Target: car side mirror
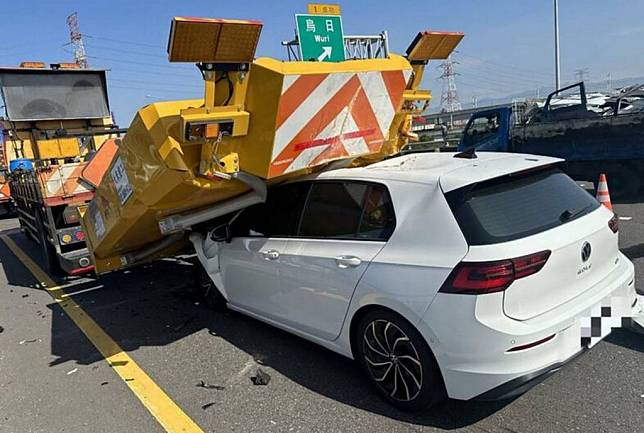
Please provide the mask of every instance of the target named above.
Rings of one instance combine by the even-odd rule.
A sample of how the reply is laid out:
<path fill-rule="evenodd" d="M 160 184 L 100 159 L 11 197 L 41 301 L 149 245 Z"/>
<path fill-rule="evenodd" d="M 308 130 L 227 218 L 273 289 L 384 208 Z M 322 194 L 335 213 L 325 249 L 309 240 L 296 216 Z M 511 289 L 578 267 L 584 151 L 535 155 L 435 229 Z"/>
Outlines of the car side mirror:
<path fill-rule="evenodd" d="M 215 242 L 223 242 L 230 243 L 232 239 L 232 236 L 229 224 L 223 224 L 216 227 L 210 232 L 210 239 Z"/>

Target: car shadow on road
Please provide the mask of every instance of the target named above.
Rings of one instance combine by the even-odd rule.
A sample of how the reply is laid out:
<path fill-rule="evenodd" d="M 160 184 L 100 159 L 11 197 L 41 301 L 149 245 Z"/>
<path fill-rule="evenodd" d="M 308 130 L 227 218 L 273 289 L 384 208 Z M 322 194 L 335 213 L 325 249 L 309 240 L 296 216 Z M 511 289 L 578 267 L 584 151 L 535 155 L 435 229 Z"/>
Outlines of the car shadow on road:
<path fill-rule="evenodd" d="M 631 260 L 633 260 L 644 257 L 644 243 L 639 243 L 641 244 L 637 244 L 627 247 L 619 249 Z"/>
<path fill-rule="evenodd" d="M 616 329 L 605 339 L 610 343 L 621 346 L 628 349 L 642 353 L 644 353 L 644 335 L 634 330 L 624 329 Z"/>
<path fill-rule="evenodd" d="M 328 398 L 353 407 L 416 425 L 454 429 L 471 425 L 501 409 L 510 402 L 464 402 L 449 400 L 439 405 L 428 413 L 418 415 L 400 412 L 379 398 L 354 362 L 314 344 L 256 320 L 231 311 L 214 312 L 204 306 L 192 293 L 194 265 L 185 260 L 163 260 L 124 271 L 108 274 L 99 278 L 74 278 L 59 282 L 66 285 L 65 292 L 124 350 L 131 353 L 142 347 L 167 345 L 204 330 L 209 332 L 208 338 L 219 338 L 245 352 L 264 365 L 303 387 Z M 91 365 L 104 359 L 68 317 L 58 303 L 51 302 L 47 305 L 51 313 L 51 352 L 55 358 L 50 365 L 73 361 L 81 365 Z M 42 290 L 26 270 L 7 249 L 0 249 L 0 259 L 10 285 Z"/>

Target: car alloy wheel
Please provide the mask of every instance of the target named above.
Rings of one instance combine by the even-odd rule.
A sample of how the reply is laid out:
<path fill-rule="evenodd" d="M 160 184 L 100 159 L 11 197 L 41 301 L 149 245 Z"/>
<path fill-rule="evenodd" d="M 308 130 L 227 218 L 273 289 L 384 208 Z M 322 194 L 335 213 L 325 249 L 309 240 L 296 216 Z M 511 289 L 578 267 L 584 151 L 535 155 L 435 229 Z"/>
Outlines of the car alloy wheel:
<path fill-rule="evenodd" d="M 418 351 L 410 339 L 396 324 L 384 319 L 378 319 L 369 323 L 364 330 L 362 342 L 362 350 L 367 369 L 373 380 L 382 391 L 392 399 L 402 402 L 408 402 L 413 400 L 421 393 L 423 381 L 423 368 Z"/>

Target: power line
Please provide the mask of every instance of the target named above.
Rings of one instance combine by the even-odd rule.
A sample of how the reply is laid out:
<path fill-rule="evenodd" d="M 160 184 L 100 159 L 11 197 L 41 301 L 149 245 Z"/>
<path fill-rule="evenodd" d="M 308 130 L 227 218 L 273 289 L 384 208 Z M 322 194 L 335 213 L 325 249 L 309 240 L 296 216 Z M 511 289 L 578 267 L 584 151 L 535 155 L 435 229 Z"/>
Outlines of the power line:
<path fill-rule="evenodd" d="M 131 80 L 124 78 L 110 78 L 110 81 L 114 81 L 123 83 L 146 84 L 154 84 L 156 83 L 152 83 L 148 80 L 149 81 L 139 80 Z M 197 89 L 201 89 L 204 87 L 193 84 L 179 83 L 169 83 L 165 82 L 167 83 L 159 83 L 162 84 L 168 84 L 174 86 L 187 87 L 191 87 Z"/>
<path fill-rule="evenodd" d="M 544 72 L 526 68 L 520 67 L 515 65 L 496 62 L 481 58 L 470 55 L 461 55 L 461 57 L 467 58 L 499 67 L 505 69 L 512 69 L 520 72 L 524 75 L 531 75 L 551 79 L 551 74 Z"/>
<path fill-rule="evenodd" d="M 192 68 L 186 67 L 168 64 L 158 64 L 147 62 L 140 62 L 120 59 L 116 59 L 107 57 L 95 56 L 88 56 L 89 58 L 119 63 L 141 65 L 150 67 L 165 68 L 177 70 L 195 70 Z"/>
<path fill-rule="evenodd" d="M 122 40 L 109 38 L 93 35 L 84 34 L 87 38 L 102 40 L 114 43 L 117 43 L 131 45 L 146 47 L 157 48 L 165 51 L 166 47 L 158 45 L 135 42 L 126 40 Z"/>
<path fill-rule="evenodd" d="M 90 46 L 88 47 L 96 48 L 101 50 L 105 50 L 124 53 L 136 55 L 140 56 L 144 56 L 167 59 L 167 55 L 153 54 L 149 52 L 136 51 L 130 50 L 111 47 L 93 44 L 91 43 L 86 45 Z"/>
<path fill-rule="evenodd" d="M 195 67 L 195 74 L 191 74 L 182 72 L 172 72 L 171 74 L 168 72 L 164 72 L 144 70 L 127 68 L 123 68 L 118 65 L 118 69 L 111 69 L 108 67 L 102 67 L 110 71 L 110 76 L 113 74 L 126 74 L 131 73 L 139 75 L 157 75 L 165 77 L 186 77 L 195 78 L 196 74 L 198 71 Z"/>
<path fill-rule="evenodd" d="M 134 90 L 140 90 L 148 92 L 153 91 L 151 92 L 166 93 L 181 94 L 186 95 L 186 91 L 178 89 L 174 90 L 170 89 L 166 89 L 151 87 L 141 87 L 131 86 L 113 85 L 108 86 L 111 88 L 127 89 Z"/>

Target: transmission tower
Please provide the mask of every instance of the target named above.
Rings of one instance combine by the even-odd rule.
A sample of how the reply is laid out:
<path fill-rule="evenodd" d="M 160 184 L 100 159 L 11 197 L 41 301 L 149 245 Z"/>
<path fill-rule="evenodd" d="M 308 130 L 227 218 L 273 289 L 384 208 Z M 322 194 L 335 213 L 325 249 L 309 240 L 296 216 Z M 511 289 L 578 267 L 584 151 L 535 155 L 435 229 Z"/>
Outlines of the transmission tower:
<path fill-rule="evenodd" d="M 438 68 L 442 70 L 442 74 L 438 77 L 443 80 L 443 85 L 441 97 L 441 112 L 452 112 L 461 110 L 462 107 L 458 97 L 455 80 L 455 76 L 458 75 L 455 71 L 454 65 L 458 63 L 458 62 L 452 60 L 450 55 Z"/>
<path fill-rule="evenodd" d="M 584 81 L 584 79 L 585 75 L 589 73 L 589 70 L 585 68 L 583 69 L 579 69 L 575 70 L 575 76 L 578 82 Z"/>
<path fill-rule="evenodd" d="M 70 38 L 74 56 L 75 62 L 77 64 L 84 69 L 89 67 L 88 63 L 84 45 L 78 23 L 77 16 L 77 11 L 67 17 L 66 21 L 68 25 L 70 32 Z"/>

